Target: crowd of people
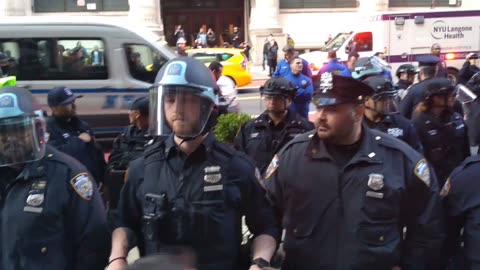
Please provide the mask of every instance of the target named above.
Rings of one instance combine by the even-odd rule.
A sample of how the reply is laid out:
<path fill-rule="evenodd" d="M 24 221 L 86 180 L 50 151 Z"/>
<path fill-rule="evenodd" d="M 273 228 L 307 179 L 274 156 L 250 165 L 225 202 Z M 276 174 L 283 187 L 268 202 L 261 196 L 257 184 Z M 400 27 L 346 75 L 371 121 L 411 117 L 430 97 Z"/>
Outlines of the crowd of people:
<path fill-rule="evenodd" d="M 469 54 L 462 73 L 467 84 L 458 86 L 446 78 L 445 65 L 437 55 L 441 50 L 438 44 L 432 45 L 432 54 L 418 59 L 419 69 L 409 64 L 400 66 L 396 73 L 399 81 L 394 85 L 380 53 L 357 66 L 358 54 L 351 52 L 347 66 L 339 64 L 333 52 L 328 53 L 330 60 L 314 80 L 307 62 L 296 55 L 293 43 L 283 47 L 284 57 L 271 71 L 272 77 L 259 89 L 265 111 L 241 127 L 232 145 L 219 142 L 212 131 L 221 112 L 218 105 L 222 65 L 216 62 L 207 67 L 195 58 L 181 57 L 170 60 L 161 67 L 148 98 L 133 100 L 128 114 L 130 125 L 115 141 L 110 158 L 106 163 L 90 127 L 75 115 L 77 96 L 66 86 L 49 90 L 48 99 L 51 115 L 46 117 L 30 92 L 20 87 L 8 86 L 0 88 L 0 170 L 1 233 L 0 264 L 2 269 L 176 269 L 224 270 L 237 269 L 257 270 L 272 267 L 289 269 L 471 270 L 480 268 L 480 212 L 480 186 L 476 183 L 480 169 L 480 155 L 469 153 L 478 127 L 480 73 L 472 74 L 479 55 Z M 144 259 L 128 267 L 127 254 L 136 245 Z M 242 217 L 253 237 L 242 246 Z M 268 53 L 279 49 L 272 37 L 267 43 Z M 315 107 L 310 123 L 309 104 Z M 224 87 L 232 87 L 230 82 L 223 82 Z M 420 82 L 413 83 L 416 74 Z"/>

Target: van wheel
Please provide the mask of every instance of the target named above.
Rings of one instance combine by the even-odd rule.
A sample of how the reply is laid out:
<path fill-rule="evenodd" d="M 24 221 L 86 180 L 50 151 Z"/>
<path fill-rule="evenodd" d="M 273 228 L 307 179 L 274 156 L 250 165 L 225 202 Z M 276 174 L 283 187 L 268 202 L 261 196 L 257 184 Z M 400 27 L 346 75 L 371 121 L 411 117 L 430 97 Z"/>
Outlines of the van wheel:
<path fill-rule="evenodd" d="M 448 68 L 448 71 L 447 78 L 453 82 L 454 84 L 458 83 L 458 77 L 459 71 L 457 69 L 453 68 Z"/>

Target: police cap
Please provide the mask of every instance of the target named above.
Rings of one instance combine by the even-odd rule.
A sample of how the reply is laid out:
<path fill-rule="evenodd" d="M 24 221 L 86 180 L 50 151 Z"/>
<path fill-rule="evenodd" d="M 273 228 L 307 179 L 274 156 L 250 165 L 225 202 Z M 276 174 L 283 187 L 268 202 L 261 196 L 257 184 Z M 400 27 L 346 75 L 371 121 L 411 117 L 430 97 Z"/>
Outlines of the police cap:
<path fill-rule="evenodd" d="M 437 63 L 441 61 L 441 58 L 438 57 L 433 55 L 427 55 L 423 56 L 420 56 L 416 58 L 416 62 L 417 60 L 419 63 L 419 67 L 426 66 L 432 66 L 430 67 L 436 66 Z"/>
<path fill-rule="evenodd" d="M 36 99 L 35 100 L 31 92 L 25 89 L 20 87 L 10 86 L 0 87 L 0 118 L 6 118 L 22 116 L 33 115 L 35 111 L 40 110 L 40 106 Z"/>
<path fill-rule="evenodd" d="M 328 72 L 322 74 L 319 87 L 316 91 L 313 97 L 312 102 L 316 107 L 334 105 L 345 103 L 363 103 L 366 96 L 372 96 L 375 91 L 366 84 L 349 77 L 334 75 Z"/>
<path fill-rule="evenodd" d="M 413 74 L 417 73 L 417 71 L 415 67 L 411 64 L 403 64 L 399 66 L 396 72 L 396 76 L 399 77 L 400 77 L 401 73 Z"/>
<path fill-rule="evenodd" d="M 469 53 L 466 57 L 467 60 L 471 60 L 478 59 L 478 54 L 476 53 Z"/>
<path fill-rule="evenodd" d="M 148 115 L 149 113 L 149 99 L 145 97 L 139 97 L 132 102 L 130 106 L 130 110 L 134 111 L 134 110 L 138 111 L 143 115 Z"/>

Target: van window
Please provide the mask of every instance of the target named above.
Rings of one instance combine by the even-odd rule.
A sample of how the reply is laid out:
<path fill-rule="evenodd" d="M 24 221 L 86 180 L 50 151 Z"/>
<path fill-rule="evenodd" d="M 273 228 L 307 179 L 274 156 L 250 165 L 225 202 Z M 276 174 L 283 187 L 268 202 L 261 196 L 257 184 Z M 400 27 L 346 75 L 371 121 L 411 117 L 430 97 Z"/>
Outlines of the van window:
<path fill-rule="evenodd" d="M 76 39 L 48 38 L 44 39 L 40 38 L 26 38 L 22 39 L 0 39 L 0 51 L 9 57 L 10 64 L 6 69 L 7 74 L 16 76 L 18 80 L 95 80 L 108 79 L 108 72 L 105 59 L 104 50 L 104 42 L 99 39 Z"/>
<path fill-rule="evenodd" d="M 168 61 L 156 51 L 149 46 L 140 44 L 126 44 L 124 47 L 127 61 L 129 68 L 130 75 L 134 78 L 142 81 L 150 83 L 154 83 L 157 74 L 160 68 Z"/>
<path fill-rule="evenodd" d="M 372 32 L 362 32 L 356 34 L 353 39 L 352 38 L 353 43 L 351 47 L 354 51 L 359 52 L 372 51 L 373 47 Z"/>

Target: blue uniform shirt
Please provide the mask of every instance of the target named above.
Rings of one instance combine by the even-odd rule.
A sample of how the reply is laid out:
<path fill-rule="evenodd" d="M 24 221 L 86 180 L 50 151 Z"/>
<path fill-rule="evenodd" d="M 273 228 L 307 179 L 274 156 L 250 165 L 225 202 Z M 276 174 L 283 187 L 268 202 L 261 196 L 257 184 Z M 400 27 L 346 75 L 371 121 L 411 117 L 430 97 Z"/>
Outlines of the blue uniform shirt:
<path fill-rule="evenodd" d="M 274 73 L 273 72 L 272 77 L 285 77 L 289 74 L 291 74 L 290 64 L 284 59 L 282 59 L 278 64 L 276 69 Z M 309 78 L 313 77 L 310 69 L 309 64 L 306 60 L 302 59 L 303 68 L 302 69 L 302 74 L 309 77 Z"/>
<path fill-rule="evenodd" d="M 291 73 L 284 77 L 293 83 L 292 84 L 298 88 L 296 95 L 290 107 L 293 110 L 303 117 L 307 118 L 308 120 L 309 105 L 313 95 L 314 90 L 312 80 L 308 77 L 302 74 L 295 75 Z"/>
<path fill-rule="evenodd" d="M 339 63 L 337 59 L 330 59 L 327 64 L 323 66 L 320 70 L 320 75 L 326 72 L 330 72 L 336 75 L 340 74 L 342 71 L 346 69 L 347 68 L 343 65 Z"/>

